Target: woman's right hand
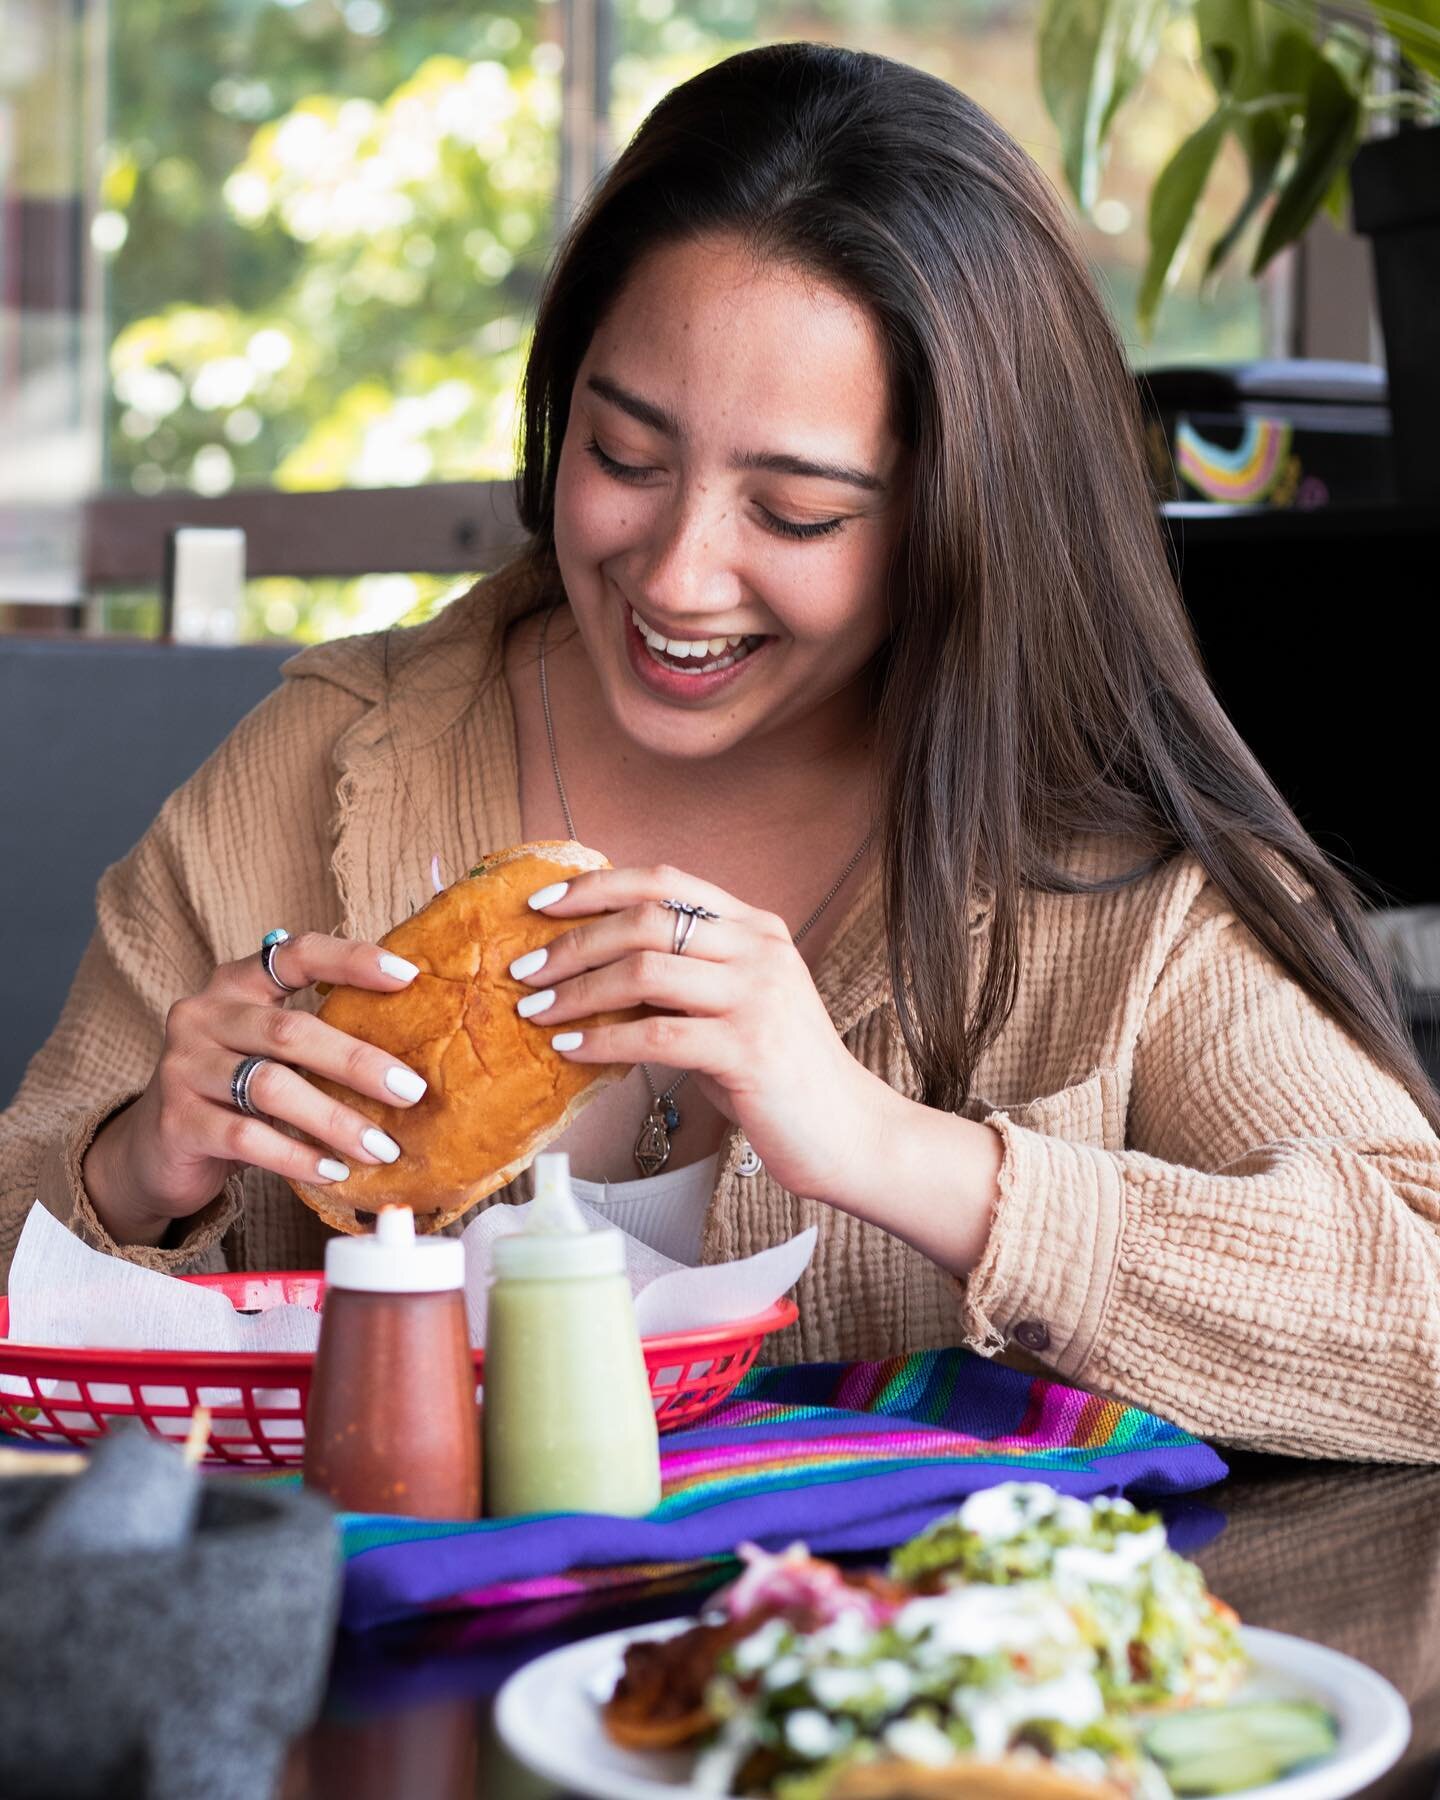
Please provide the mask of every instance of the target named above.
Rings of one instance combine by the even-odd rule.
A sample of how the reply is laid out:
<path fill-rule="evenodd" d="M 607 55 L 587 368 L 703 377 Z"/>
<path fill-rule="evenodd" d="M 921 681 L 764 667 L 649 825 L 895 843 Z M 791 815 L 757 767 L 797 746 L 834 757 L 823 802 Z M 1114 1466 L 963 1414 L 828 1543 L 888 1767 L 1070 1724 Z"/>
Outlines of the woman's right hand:
<path fill-rule="evenodd" d="M 160 1058 L 146 1090 L 98 1132 L 83 1161 L 83 1178 L 91 1203 L 116 1242 L 157 1243 L 174 1220 L 192 1215 L 217 1195 L 235 1168 L 249 1164 L 307 1184 L 344 1181 L 351 1163 L 393 1162 L 401 1148 L 361 1113 L 321 1092 L 305 1076 L 313 1073 L 392 1106 L 413 1104 L 425 1093 L 424 1079 L 386 1053 L 299 1010 L 284 1010 L 286 996 L 268 976 L 258 955 L 217 967 L 204 989 L 169 1008 Z M 320 982 L 391 992 L 405 988 L 419 970 L 376 945 L 308 932 L 283 943 L 272 958 L 276 974 L 294 989 Z M 245 1056 L 264 1057 L 249 1082 L 249 1100 L 265 1117 L 247 1117 L 232 1104 L 231 1079 Z M 279 1121 L 304 1135 L 299 1142 L 269 1121 Z"/>

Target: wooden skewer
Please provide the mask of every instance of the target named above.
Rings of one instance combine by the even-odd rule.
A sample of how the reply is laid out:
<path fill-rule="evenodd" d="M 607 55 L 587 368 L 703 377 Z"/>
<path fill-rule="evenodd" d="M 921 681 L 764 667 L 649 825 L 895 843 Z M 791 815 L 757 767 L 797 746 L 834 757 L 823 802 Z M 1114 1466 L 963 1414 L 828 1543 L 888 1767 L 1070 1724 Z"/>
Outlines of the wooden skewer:
<path fill-rule="evenodd" d="M 81 1452 L 39 1454 L 0 1447 L 0 1476 L 58 1475 L 70 1475 L 78 1473 L 86 1467 L 89 1458 Z"/>
<path fill-rule="evenodd" d="M 70 1475 L 80 1473 L 88 1464 L 88 1454 L 81 1452 L 32 1452 L 0 1447 L 0 1477 Z M 208 1447 L 211 1414 L 208 1408 L 199 1405 L 193 1411 L 188 1432 L 180 1448 L 185 1462 L 192 1467 L 201 1463 Z"/>
<path fill-rule="evenodd" d="M 202 1461 L 208 1447 L 211 1413 L 204 1405 L 196 1407 L 192 1414 L 189 1430 L 183 1444 L 182 1454 L 187 1465 L 194 1467 Z"/>

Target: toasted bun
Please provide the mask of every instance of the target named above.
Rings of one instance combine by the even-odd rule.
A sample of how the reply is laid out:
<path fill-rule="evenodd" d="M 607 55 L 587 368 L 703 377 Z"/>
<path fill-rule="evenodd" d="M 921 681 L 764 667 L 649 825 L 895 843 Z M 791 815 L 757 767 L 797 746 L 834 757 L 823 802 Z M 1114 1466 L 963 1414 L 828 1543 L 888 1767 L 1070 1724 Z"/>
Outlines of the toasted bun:
<path fill-rule="evenodd" d="M 526 989 L 507 973 L 512 960 L 586 921 L 579 918 L 553 920 L 528 908 L 527 897 L 552 881 L 610 866 L 603 856 L 574 842 L 535 842 L 485 856 L 476 872 L 446 889 L 379 941 L 423 971 L 406 989 L 391 993 L 336 986 L 317 1015 L 335 1028 L 386 1050 L 427 1079 L 427 1093 L 411 1107 L 393 1107 L 316 1077 L 313 1084 L 364 1113 L 403 1146 L 395 1165 L 353 1165 L 343 1185 L 291 1183 L 300 1198 L 333 1228 L 353 1234 L 367 1228 L 355 1215 L 395 1203 L 411 1207 L 421 1232 L 435 1232 L 520 1173 L 604 1086 L 626 1075 L 628 1066 L 573 1064 L 551 1049 L 548 1031 L 519 1017 L 514 1006 Z M 578 1023 L 582 1027 L 631 1015 L 611 1014 Z"/>

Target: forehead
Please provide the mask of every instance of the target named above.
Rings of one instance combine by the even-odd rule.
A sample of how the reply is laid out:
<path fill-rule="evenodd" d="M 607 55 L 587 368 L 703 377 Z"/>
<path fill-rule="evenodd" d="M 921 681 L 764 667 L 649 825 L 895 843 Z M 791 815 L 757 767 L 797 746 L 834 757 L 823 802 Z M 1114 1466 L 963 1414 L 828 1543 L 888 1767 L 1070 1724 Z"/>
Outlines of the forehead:
<path fill-rule="evenodd" d="M 793 448 L 797 442 L 846 442 L 879 458 L 896 448 L 891 434 L 889 383 L 880 331 L 869 312 L 830 283 L 787 264 L 762 260 L 733 240 L 709 239 L 657 249 L 639 263 L 595 333 L 580 372 L 580 384 L 595 370 L 675 413 L 695 436 L 723 429 L 737 447 Z"/>

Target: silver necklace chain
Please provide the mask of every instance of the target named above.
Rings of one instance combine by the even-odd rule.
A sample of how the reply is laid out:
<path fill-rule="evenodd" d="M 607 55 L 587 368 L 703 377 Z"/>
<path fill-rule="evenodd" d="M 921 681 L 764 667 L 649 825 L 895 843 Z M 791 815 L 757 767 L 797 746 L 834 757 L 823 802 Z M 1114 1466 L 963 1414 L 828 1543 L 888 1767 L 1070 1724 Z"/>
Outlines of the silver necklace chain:
<path fill-rule="evenodd" d="M 659 1171 L 670 1157 L 669 1133 L 679 1128 L 680 1118 L 672 1100 L 691 1072 L 685 1070 L 662 1093 L 657 1090 L 647 1064 L 639 1064 L 653 1099 L 652 1109 L 636 1149 L 636 1159 L 645 1175 Z M 546 660 L 546 645 L 551 617 L 559 604 L 555 602 L 546 613 L 541 626 L 538 661 L 540 694 L 555 787 L 570 840 L 580 842 L 561 773 L 549 696 Z M 791 936 L 797 946 L 828 908 L 866 853 L 875 834 L 873 826 L 814 911 Z"/>

